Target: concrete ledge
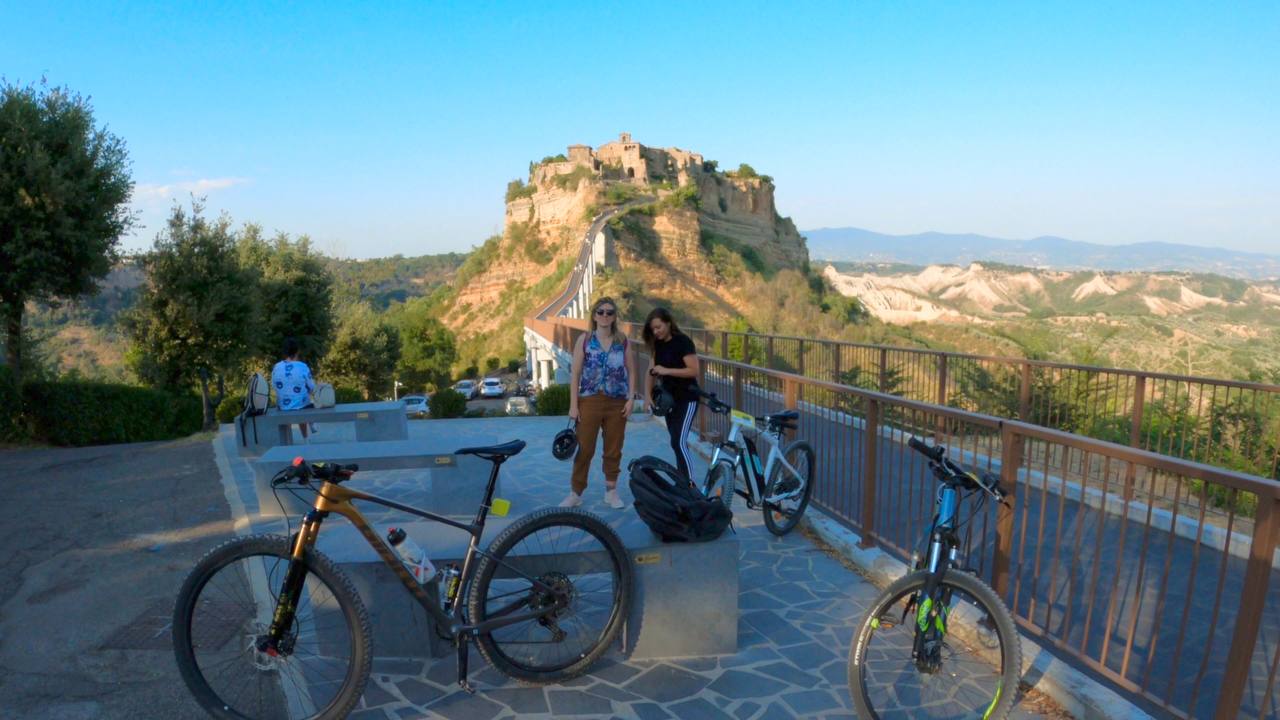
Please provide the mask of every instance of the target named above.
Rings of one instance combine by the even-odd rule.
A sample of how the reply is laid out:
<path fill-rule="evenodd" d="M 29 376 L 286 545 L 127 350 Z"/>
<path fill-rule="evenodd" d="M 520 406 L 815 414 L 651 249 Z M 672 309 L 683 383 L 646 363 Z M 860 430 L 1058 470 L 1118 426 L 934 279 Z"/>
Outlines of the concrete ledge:
<path fill-rule="evenodd" d="M 401 404 L 397 402 L 344 403 L 330 408 L 312 408 L 288 411 L 270 407 L 265 414 L 244 420 L 243 427 L 240 418 L 235 421 L 236 441 L 240 456 L 257 455 L 277 445 L 293 445 L 292 425 L 306 423 L 354 422 L 356 441 L 406 440 L 408 436 L 407 417 Z"/>
<path fill-rule="evenodd" d="M 738 624 L 738 577 L 739 541 L 731 531 L 708 543 L 663 543 L 638 521 L 616 528 L 632 563 L 635 584 L 631 610 L 623 630 L 624 650 L 630 659 L 697 657 L 736 653 Z M 399 580 L 349 523 L 324 528 L 318 546 L 351 576 L 370 612 L 376 655 L 405 657 L 442 656 L 453 649 L 436 638 L 430 617 L 405 590 Z M 461 563 L 470 537 L 465 532 L 437 523 L 418 521 L 402 525 L 438 567 L 450 562 Z M 491 518 L 486 524 L 482 548 L 519 518 Z M 588 562 L 590 553 L 566 553 L 556 556 L 555 566 Z M 524 563 L 527 571 L 538 571 L 547 561 L 546 556 L 528 556 Z M 376 531 L 382 535 L 387 528 L 377 527 Z"/>
<path fill-rule="evenodd" d="M 459 516 L 474 516 L 482 501 L 492 464 L 473 456 L 457 456 L 452 451 L 433 452 L 417 441 L 391 440 L 390 441 L 318 444 L 300 448 L 275 447 L 253 462 L 256 487 L 261 515 L 265 517 L 279 517 L 280 508 L 270 487 L 270 478 L 282 468 L 288 466 L 296 454 L 303 454 L 308 462 L 324 462 L 360 465 L 360 473 L 368 471 L 421 469 L 420 485 L 425 497 L 392 498 L 442 515 Z M 308 506 L 288 493 L 280 493 L 287 515 L 296 516 L 305 512 Z M 495 491 L 501 496 L 501 477 Z"/>

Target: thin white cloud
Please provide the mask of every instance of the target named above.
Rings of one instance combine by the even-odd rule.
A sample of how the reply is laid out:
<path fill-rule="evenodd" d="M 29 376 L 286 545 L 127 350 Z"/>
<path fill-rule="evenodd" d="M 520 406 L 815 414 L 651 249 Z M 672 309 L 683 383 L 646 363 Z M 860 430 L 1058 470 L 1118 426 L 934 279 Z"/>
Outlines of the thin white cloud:
<path fill-rule="evenodd" d="M 164 184 L 142 183 L 135 185 L 133 199 L 137 203 L 149 203 L 162 202 L 191 195 L 202 196 L 212 192 L 248 183 L 249 178 L 231 177 L 223 178 L 204 178 L 195 180 Z"/>

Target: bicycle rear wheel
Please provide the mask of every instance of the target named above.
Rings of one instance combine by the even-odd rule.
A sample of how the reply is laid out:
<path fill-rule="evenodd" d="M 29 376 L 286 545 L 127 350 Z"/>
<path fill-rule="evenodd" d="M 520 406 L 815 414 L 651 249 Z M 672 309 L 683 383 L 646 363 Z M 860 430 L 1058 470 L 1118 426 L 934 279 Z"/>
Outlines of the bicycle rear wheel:
<path fill-rule="evenodd" d="M 199 704 L 214 717 L 257 720 L 334 720 L 348 716 L 362 694 L 371 670 L 369 618 L 352 584 L 328 558 L 312 549 L 305 558 L 305 575 L 292 626 L 286 632 L 278 650 L 260 651 L 258 642 L 270 626 L 284 578 L 290 564 L 290 540 L 282 536 L 260 535 L 231 540 L 210 551 L 191 572 L 178 595 L 173 618 L 174 649 L 180 673 Z"/>
<path fill-rule="evenodd" d="M 628 615 L 632 591 L 632 571 L 626 552 L 617 534 L 597 517 L 582 510 L 548 508 L 531 514 L 499 534 L 481 559 L 469 597 L 469 620 L 474 624 L 511 615 L 548 610 L 543 616 L 497 628 L 476 638 L 479 651 L 496 669 L 512 677 L 535 685 L 559 682 L 584 674 L 615 639 Z M 530 580 L 535 578 L 551 588 L 549 592 L 540 592 Z M 558 603 L 562 608 L 547 610 Z"/>
<path fill-rule="evenodd" d="M 716 465 L 709 469 L 704 484 L 703 492 L 706 497 L 719 500 L 725 507 L 731 509 L 735 488 L 735 480 L 736 474 L 735 465 L 727 460 L 720 460 Z"/>
<path fill-rule="evenodd" d="M 881 719 L 1000 720 L 1008 715 L 1016 698 L 1021 666 L 1020 642 L 1011 615 L 992 589 L 972 575 L 959 571 L 948 571 L 933 597 L 946 599 L 938 610 L 923 602 L 928 571 L 916 571 L 894 582 L 876 599 L 853 640 L 848 670 L 850 691 L 860 718 Z M 920 659 L 912 658 L 918 632 L 922 633 Z"/>
<path fill-rule="evenodd" d="M 793 473 L 780 462 L 774 462 L 765 491 L 765 498 L 783 498 L 775 502 L 766 501 L 763 508 L 765 524 L 770 532 L 779 536 L 787 534 L 798 524 L 810 500 L 813 488 L 814 466 L 814 451 L 806 441 L 795 441 L 786 446 L 781 455 L 797 472 Z"/>

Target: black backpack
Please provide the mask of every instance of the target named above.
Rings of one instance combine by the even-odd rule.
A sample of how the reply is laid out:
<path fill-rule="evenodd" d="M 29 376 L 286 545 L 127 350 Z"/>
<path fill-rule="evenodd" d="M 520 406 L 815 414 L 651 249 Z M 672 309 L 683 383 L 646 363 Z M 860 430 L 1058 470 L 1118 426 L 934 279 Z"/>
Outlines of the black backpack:
<path fill-rule="evenodd" d="M 635 498 L 634 505 L 638 515 L 664 542 L 705 542 L 719 537 L 732 521 L 732 513 L 723 503 L 706 497 L 674 466 L 654 456 L 644 456 L 631 462 L 628 466 L 630 490 Z"/>

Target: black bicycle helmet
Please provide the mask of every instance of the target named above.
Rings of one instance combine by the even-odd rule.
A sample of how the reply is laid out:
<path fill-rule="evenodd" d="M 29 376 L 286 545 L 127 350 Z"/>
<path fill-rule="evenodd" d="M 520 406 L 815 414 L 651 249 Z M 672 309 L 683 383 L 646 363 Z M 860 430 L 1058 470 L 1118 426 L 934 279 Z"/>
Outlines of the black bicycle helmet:
<path fill-rule="evenodd" d="M 659 382 L 653 385 L 651 392 L 651 401 L 653 414 L 660 417 L 664 417 L 670 414 L 673 410 L 675 406 L 675 399 L 672 393 Z"/>
<path fill-rule="evenodd" d="M 568 460 L 574 457 L 578 449 L 579 444 L 576 434 L 576 422 L 570 419 L 569 426 L 557 433 L 553 441 L 552 452 L 554 457 L 560 460 Z"/>

